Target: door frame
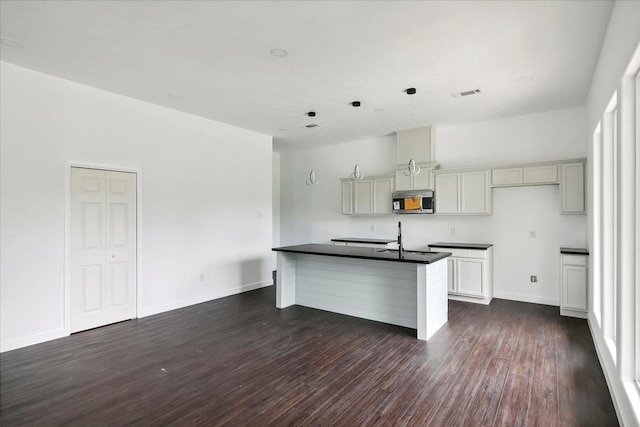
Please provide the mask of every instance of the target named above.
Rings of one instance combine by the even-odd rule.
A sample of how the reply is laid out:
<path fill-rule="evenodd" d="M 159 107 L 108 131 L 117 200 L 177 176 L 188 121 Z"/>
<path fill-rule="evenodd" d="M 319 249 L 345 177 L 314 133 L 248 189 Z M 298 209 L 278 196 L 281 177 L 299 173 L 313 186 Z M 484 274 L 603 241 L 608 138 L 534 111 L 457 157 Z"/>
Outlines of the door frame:
<path fill-rule="evenodd" d="M 70 260 L 71 256 L 71 218 L 71 168 L 76 167 L 80 168 L 132 173 L 136 173 L 136 305 L 135 303 L 136 312 L 135 316 L 137 319 L 140 308 L 141 284 L 141 273 L 140 268 L 142 256 L 142 172 L 140 168 L 127 166 L 89 162 L 85 161 L 65 160 L 65 197 L 64 220 L 64 329 L 67 335 L 71 334 L 71 268 Z"/>

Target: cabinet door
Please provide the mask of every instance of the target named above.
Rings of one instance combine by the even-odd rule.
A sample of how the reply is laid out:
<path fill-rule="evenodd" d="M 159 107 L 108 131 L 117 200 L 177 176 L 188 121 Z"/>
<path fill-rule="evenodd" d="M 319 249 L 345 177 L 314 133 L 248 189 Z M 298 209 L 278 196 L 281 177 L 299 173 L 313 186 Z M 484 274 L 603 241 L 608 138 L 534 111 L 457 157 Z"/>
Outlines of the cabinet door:
<path fill-rule="evenodd" d="M 402 170 L 394 170 L 395 186 L 395 191 L 400 191 L 409 190 L 413 189 L 411 176 L 405 176 Z"/>
<path fill-rule="evenodd" d="M 561 165 L 561 180 L 560 184 L 561 206 L 561 213 L 585 213 L 584 177 L 584 162 L 577 162 L 575 163 L 567 163 Z"/>
<path fill-rule="evenodd" d="M 523 168 L 507 168 L 505 169 L 493 169 L 491 182 L 493 186 L 511 185 L 515 185 L 522 184 L 523 180 Z"/>
<path fill-rule="evenodd" d="M 432 173 L 431 169 L 427 170 L 426 168 L 422 168 L 421 172 L 418 174 L 413 176 L 413 189 L 419 189 L 417 190 L 428 189 L 433 189 L 432 178 Z"/>
<path fill-rule="evenodd" d="M 342 194 L 342 206 L 341 213 L 344 215 L 349 215 L 353 214 L 353 209 L 352 186 L 352 182 L 349 180 L 341 180 Z"/>
<path fill-rule="evenodd" d="M 470 258 L 457 258 L 456 269 L 457 289 L 457 293 L 472 296 L 484 296 L 485 292 L 484 277 L 485 261 L 483 260 Z"/>
<path fill-rule="evenodd" d="M 454 293 L 456 292 L 455 285 L 455 272 L 456 258 L 452 257 L 448 257 L 450 258 L 447 258 L 448 278 L 448 292 L 450 293 Z"/>
<path fill-rule="evenodd" d="M 357 181 L 353 182 L 354 202 L 354 214 L 369 214 L 373 213 L 373 194 L 372 189 L 373 185 L 373 181 L 367 180 Z"/>
<path fill-rule="evenodd" d="M 460 173 L 454 173 L 452 174 L 438 174 L 435 178 L 435 209 L 436 213 L 460 213 L 459 192 L 459 187 Z"/>
<path fill-rule="evenodd" d="M 562 286 L 563 288 L 562 303 L 563 308 L 585 311 L 587 310 L 587 280 L 586 267 L 574 266 L 568 266 L 564 265 L 562 273 Z"/>
<path fill-rule="evenodd" d="M 373 181 L 373 186 L 374 206 L 373 213 L 379 214 L 382 213 L 392 213 L 392 194 L 393 178 L 385 178 L 383 179 L 377 179 Z"/>
<path fill-rule="evenodd" d="M 473 172 L 464 172 L 460 174 L 461 186 L 461 213 L 490 213 L 490 189 L 488 181 L 488 171 L 477 171 Z"/>
<path fill-rule="evenodd" d="M 523 169 L 523 184 L 552 184 L 557 182 L 557 164 L 548 165 L 525 167 Z"/>

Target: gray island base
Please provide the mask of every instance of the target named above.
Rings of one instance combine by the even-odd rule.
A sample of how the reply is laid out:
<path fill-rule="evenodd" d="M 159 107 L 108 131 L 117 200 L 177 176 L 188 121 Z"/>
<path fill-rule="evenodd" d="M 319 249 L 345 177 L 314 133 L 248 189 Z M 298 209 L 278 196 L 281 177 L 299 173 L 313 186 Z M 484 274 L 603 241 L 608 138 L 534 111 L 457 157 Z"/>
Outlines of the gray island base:
<path fill-rule="evenodd" d="M 361 247 L 345 247 L 329 245 L 307 244 L 272 249 L 277 252 L 276 307 L 281 309 L 293 305 L 299 305 L 410 328 L 417 329 L 417 340 L 427 340 L 447 322 L 448 308 L 447 285 L 447 257 L 451 254 L 444 252 L 406 252 L 400 260 L 397 252 Z"/>

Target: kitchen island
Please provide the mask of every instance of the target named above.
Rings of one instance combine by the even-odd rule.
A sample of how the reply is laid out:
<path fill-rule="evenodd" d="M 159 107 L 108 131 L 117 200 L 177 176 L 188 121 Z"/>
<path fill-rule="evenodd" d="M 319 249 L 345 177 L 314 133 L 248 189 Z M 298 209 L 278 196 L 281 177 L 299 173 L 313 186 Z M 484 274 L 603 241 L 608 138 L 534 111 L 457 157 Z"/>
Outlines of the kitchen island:
<path fill-rule="evenodd" d="M 395 250 L 385 249 L 314 244 L 273 248 L 277 253 L 276 306 L 281 309 L 295 304 L 415 329 L 419 340 L 428 340 L 447 320 L 448 303 L 447 294 L 447 252 L 430 252 L 404 251 L 401 258 Z"/>

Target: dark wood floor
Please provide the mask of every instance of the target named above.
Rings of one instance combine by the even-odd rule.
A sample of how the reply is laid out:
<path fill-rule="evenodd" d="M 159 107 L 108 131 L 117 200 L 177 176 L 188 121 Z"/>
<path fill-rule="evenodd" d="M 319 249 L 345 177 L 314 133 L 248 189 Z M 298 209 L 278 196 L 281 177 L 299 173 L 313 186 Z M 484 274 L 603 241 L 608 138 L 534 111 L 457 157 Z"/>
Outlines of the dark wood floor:
<path fill-rule="evenodd" d="M 162 314 L 92 330 L 65 338 L 1 354 L 1 425 L 31 425 L 100 426 L 113 425 L 279 425 L 356 426 L 367 425 L 472 426 L 618 426 L 610 396 L 585 321 L 558 316 L 558 308 L 495 299 L 490 306 L 450 302 L 448 323 L 427 343 L 415 340 L 416 331 L 301 307 L 275 309 L 275 290 L 270 287 Z"/>

